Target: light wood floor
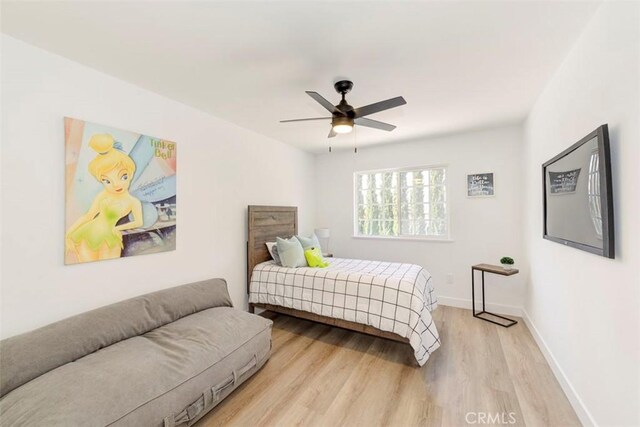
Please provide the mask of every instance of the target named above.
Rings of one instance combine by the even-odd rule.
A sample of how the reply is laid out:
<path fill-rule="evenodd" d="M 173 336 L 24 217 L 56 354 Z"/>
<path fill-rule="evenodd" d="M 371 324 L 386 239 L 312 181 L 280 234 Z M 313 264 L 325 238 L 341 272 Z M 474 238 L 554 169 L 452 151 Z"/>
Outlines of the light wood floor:
<path fill-rule="evenodd" d="M 469 310 L 440 306 L 433 314 L 443 344 L 431 357 L 423 368 L 419 368 L 408 345 L 279 315 L 268 316 L 274 320 L 272 357 L 264 367 L 198 423 L 198 427 L 221 426 L 293 426 L 451 426 L 496 424 L 477 422 L 482 413 L 501 417 L 498 423 L 520 426 L 578 426 L 579 421 L 528 330 L 522 322 L 508 329 L 473 318 Z"/>

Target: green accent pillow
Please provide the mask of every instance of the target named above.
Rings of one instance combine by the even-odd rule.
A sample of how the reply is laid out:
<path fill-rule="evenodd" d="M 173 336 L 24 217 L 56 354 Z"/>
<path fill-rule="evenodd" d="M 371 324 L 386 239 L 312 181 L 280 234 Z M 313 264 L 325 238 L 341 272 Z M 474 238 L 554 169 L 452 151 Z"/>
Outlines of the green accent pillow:
<path fill-rule="evenodd" d="M 315 247 L 316 248 L 320 248 L 321 246 L 319 241 L 316 235 L 312 234 L 310 237 L 296 236 L 296 237 L 300 242 L 304 250 Z"/>
<path fill-rule="evenodd" d="M 287 267 L 307 267 L 307 262 L 305 257 L 303 248 L 298 239 L 294 237 L 288 239 L 284 239 L 277 237 L 276 242 L 277 250 L 282 266 Z"/>
<path fill-rule="evenodd" d="M 312 247 L 304 251 L 304 255 L 309 266 L 310 267 L 316 267 L 325 268 L 329 266 L 329 263 L 325 261 L 322 256 L 321 251 L 319 247 Z"/>

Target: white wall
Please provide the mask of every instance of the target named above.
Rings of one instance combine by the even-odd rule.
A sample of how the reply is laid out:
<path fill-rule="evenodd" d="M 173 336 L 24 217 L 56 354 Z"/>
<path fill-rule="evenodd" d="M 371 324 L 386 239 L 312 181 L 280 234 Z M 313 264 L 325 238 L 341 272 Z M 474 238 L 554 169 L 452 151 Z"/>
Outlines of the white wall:
<path fill-rule="evenodd" d="M 311 232 L 314 224 L 314 195 L 309 189 L 314 175 L 314 160 L 312 155 L 238 127 L 196 110 L 8 37 L 2 35 L 2 237 L 3 249 L 1 261 L 2 299 L 2 337 L 7 337 L 89 309 L 158 289 L 213 277 L 225 277 L 235 306 L 245 307 L 246 272 L 245 242 L 246 236 L 246 205 L 255 204 L 298 205 L 301 232 Z M 178 200 L 180 216 L 177 229 L 177 251 L 74 266 L 63 266 L 64 230 L 64 115 L 170 139 L 178 144 Z M 149 72 L 153 74 L 153 64 L 149 64 Z"/>
<path fill-rule="evenodd" d="M 526 140 L 524 152 L 524 169 L 526 196 L 524 208 L 527 257 L 530 265 L 525 309 L 535 333 L 550 356 L 563 385 L 584 423 L 606 426 L 640 425 L 640 320 L 639 229 L 640 91 L 640 2 L 609 2 L 602 5 L 570 53 L 537 101 L 526 123 Z M 542 239 L 542 222 L 540 178 L 541 164 L 604 123 L 608 123 L 610 133 L 615 214 L 616 260 L 611 260 Z"/>
<path fill-rule="evenodd" d="M 422 140 L 359 149 L 356 155 L 352 149 L 318 156 L 316 162 L 317 224 L 331 228 L 330 249 L 337 257 L 345 257 L 410 262 L 423 266 L 433 275 L 435 288 L 441 303 L 470 307 L 471 292 L 470 265 L 485 262 L 497 264 L 501 256 L 512 256 L 520 268 L 525 268 L 521 235 L 521 157 L 522 135 L 521 126 L 511 126 Z M 448 165 L 448 188 L 451 211 L 451 242 L 390 240 L 353 238 L 353 173 L 357 171 L 403 167 L 437 165 Z M 516 312 L 523 304 L 523 274 L 506 278 L 487 274 L 487 301 L 492 303 L 491 308 L 504 312 Z M 491 198 L 466 198 L 466 174 L 495 172 L 496 197 Z M 446 274 L 453 274 L 454 284 L 446 283 Z M 349 144 L 348 138 L 343 138 L 344 144 Z"/>

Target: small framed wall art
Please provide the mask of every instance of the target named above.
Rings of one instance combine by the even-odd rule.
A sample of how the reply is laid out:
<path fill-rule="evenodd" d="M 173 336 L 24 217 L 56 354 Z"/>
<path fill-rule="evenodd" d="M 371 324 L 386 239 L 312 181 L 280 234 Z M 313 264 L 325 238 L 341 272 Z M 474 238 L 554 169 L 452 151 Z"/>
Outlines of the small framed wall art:
<path fill-rule="evenodd" d="M 467 175 L 467 197 L 473 198 L 478 197 L 491 197 L 495 196 L 495 188 L 494 173 L 476 173 Z"/>

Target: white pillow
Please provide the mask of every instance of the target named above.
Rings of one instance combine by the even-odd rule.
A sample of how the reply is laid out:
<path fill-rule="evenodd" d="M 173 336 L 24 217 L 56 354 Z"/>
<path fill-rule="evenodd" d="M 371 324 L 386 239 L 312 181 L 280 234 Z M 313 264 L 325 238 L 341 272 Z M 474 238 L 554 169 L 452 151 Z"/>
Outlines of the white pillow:
<path fill-rule="evenodd" d="M 299 241 L 295 236 L 287 240 L 277 237 L 277 250 L 283 267 L 307 267 L 308 265 L 305 257 L 303 248 Z"/>
<path fill-rule="evenodd" d="M 313 234 L 309 237 L 299 236 L 295 236 L 300 242 L 304 250 L 306 250 L 310 248 L 314 248 L 314 247 L 322 250 L 321 247 L 318 237 L 314 234 Z"/>

